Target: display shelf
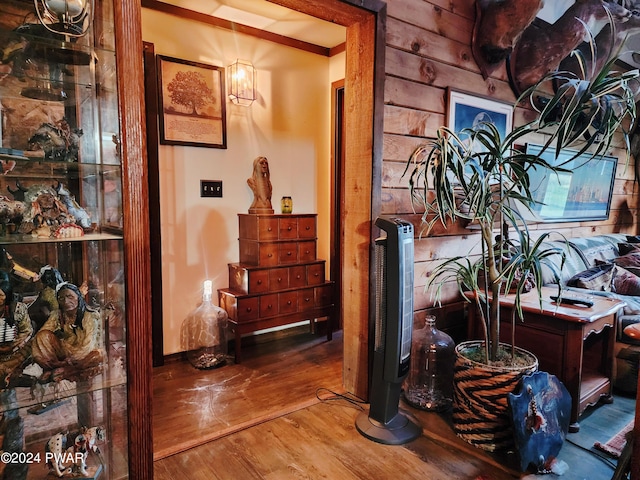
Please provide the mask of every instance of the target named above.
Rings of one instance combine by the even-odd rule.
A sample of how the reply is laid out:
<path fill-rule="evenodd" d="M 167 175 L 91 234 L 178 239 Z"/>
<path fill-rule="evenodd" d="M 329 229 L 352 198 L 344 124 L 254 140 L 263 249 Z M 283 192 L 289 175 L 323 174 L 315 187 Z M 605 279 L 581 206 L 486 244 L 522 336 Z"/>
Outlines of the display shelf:
<path fill-rule="evenodd" d="M 128 373 L 125 252 L 130 247 L 125 243 L 122 180 L 123 148 L 121 141 L 114 12 L 113 0 L 97 1 L 93 18 L 86 34 L 76 39 L 49 32 L 39 20 L 35 10 L 42 4 L 21 0 L 0 2 L 0 49 L 3 53 L 0 87 L 0 406 L 3 422 L 0 450 L 17 454 L 18 462 L 0 462 L 0 477 L 18 480 L 45 477 L 47 468 L 44 456 L 48 440 L 56 435 L 100 426 L 99 452 L 90 450 L 85 471 L 72 472 L 70 463 L 48 475 L 65 478 L 125 478 L 129 476 Z M 66 447 L 70 447 L 82 437 L 74 435 Z"/>

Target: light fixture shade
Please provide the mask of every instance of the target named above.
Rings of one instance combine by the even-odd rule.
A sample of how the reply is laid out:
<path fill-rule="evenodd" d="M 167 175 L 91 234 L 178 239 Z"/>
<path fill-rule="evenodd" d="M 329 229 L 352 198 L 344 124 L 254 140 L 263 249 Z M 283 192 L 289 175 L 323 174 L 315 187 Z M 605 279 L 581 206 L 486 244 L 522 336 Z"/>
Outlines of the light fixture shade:
<path fill-rule="evenodd" d="M 35 9 L 41 24 L 51 32 L 69 37 L 80 37 L 86 34 L 91 24 L 93 8 L 92 4 L 93 0 L 34 0 Z"/>
<path fill-rule="evenodd" d="M 247 106 L 251 105 L 256 98 L 256 76 L 255 69 L 250 62 L 241 60 L 237 60 L 228 67 L 229 97 L 233 103 L 240 105 Z"/>

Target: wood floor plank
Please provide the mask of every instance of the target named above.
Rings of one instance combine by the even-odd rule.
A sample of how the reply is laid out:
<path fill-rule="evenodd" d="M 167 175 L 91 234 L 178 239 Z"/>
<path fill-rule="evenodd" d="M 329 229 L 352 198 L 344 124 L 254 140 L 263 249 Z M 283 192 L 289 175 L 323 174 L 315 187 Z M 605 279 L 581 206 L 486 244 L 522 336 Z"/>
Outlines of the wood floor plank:
<path fill-rule="evenodd" d="M 355 427 L 355 419 L 365 405 L 350 403 L 333 395 L 330 391 L 342 392 L 342 334 L 338 331 L 330 343 L 323 337 L 306 334 L 263 345 L 255 345 L 243 351 L 244 363 L 210 371 L 197 371 L 185 363 L 171 363 L 154 371 L 154 478 L 158 480 L 186 478 L 200 480 L 254 479 L 275 480 L 383 480 L 400 478 L 404 480 L 503 480 L 523 477 L 515 453 L 489 454 L 459 439 L 453 432 L 450 415 L 417 410 L 401 401 L 400 408 L 415 418 L 424 430 L 420 438 L 401 447 L 377 444 L 360 435 Z M 570 467 L 561 480 L 607 480 L 613 473 L 613 468 L 594 455 L 593 441 L 606 441 L 634 417 L 635 399 L 616 396 L 615 403 L 588 409 L 580 420 L 581 432 L 569 434 L 558 457 Z M 527 479 L 550 480 L 550 475 L 533 475 Z M 315 395 L 320 386 L 330 390 L 323 390 Z M 578 447 L 569 442 L 576 442 L 585 448 Z"/>
<path fill-rule="evenodd" d="M 179 455 L 181 464 L 189 463 L 194 468 L 209 468 L 210 477 L 223 480 L 240 478 L 273 480 L 296 479 L 331 479 L 354 480 L 391 479 L 389 478 L 444 480 L 473 480 L 484 474 L 493 480 L 513 479 L 512 474 L 477 458 L 470 461 L 459 462 L 459 453 L 447 445 L 441 445 L 424 436 L 405 446 L 382 445 L 371 441 L 359 434 L 355 428 L 355 420 L 360 411 L 344 405 L 320 403 L 187 451 Z M 155 462 L 156 468 L 154 476 L 155 480 L 170 480 L 176 471 L 172 465 L 175 461 L 173 456 Z M 222 459 L 221 469 L 216 469 L 214 459 Z M 201 463 L 202 458 L 210 459 L 210 467 Z"/>
<path fill-rule="evenodd" d="M 316 389 L 323 387 L 338 391 L 342 389 L 342 337 L 339 331 L 329 343 L 324 336 L 305 334 L 248 349 L 242 364 L 230 364 L 214 370 L 197 370 L 185 362 L 175 362 L 154 369 L 154 408 L 153 412 L 154 442 L 154 459 L 162 458 L 247 427 L 304 407 L 316 402 Z"/>

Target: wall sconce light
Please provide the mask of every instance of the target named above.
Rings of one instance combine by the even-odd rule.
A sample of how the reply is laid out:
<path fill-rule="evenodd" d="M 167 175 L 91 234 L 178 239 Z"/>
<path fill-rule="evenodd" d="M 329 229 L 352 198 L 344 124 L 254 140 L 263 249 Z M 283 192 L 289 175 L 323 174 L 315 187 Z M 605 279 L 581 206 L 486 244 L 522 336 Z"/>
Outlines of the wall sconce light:
<path fill-rule="evenodd" d="M 230 65 L 228 69 L 229 97 L 233 103 L 240 105 L 247 106 L 251 105 L 256 98 L 256 78 L 255 69 L 250 62 L 240 60 L 236 60 L 236 62 Z"/>

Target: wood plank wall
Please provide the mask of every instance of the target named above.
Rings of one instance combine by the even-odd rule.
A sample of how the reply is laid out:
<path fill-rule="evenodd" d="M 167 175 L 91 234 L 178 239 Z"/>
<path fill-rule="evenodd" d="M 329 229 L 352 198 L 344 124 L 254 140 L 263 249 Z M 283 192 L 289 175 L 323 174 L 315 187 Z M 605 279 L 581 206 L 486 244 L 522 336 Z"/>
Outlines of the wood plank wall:
<path fill-rule="evenodd" d="M 387 0 L 386 61 L 383 164 L 382 173 L 382 214 L 398 214 L 416 223 L 416 231 L 420 231 L 419 216 L 414 214 L 408 187 L 408 177 L 403 175 L 407 160 L 414 148 L 428 138 L 435 136 L 436 129 L 446 123 L 446 88 L 450 87 L 514 103 L 515 97 L 509 86 L 505 68 L 498 69 L 487 81 L 483 79 L 471 53 L 471 40 L 475 11 L 475 0 Z M 531 227 L 535 232 L 554 231 L 569 237 L 575 237 L 614 232 L 638 234 L 638 187 L 634 180 L 634 160 L 627 166 L 623 149 L 616 148 L 610 153 L 619 157 L 611 215 L 608 220 L 593 222 L 547 223 Z M 416 238 L 415 251 L 415 308 L 418 314 L 434 304 L 424 290 L 427 276 L 437 262 L 449 257 L 467 252 L 478 254 L 480 241 L 479 234 L 454 226 L 431 233 L 428 237 Z M 453 302 L 458 297 L 455 286 L 451 285 L 444 290 L 443 303 Z M 515 125 L 531 118 L 532 112 L 518 108 L 514 119 Z M 531 138 L 531 142 L 540 143 L 541 139 Z"/>

